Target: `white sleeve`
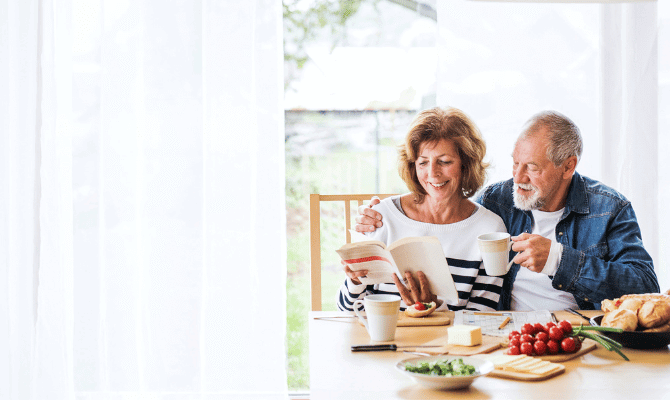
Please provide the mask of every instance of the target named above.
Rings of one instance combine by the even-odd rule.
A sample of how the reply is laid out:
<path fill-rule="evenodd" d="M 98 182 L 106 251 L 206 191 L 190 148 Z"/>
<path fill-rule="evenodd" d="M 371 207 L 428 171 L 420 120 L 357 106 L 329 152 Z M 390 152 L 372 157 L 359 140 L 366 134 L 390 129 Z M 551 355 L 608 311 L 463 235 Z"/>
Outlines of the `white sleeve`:
<path fill-rule="evenodd" d="M 353 304 L 356 300 L 361 299 L 365 297 L 367 285 L 361 284 L 354 284 L 349 277 L 345 277 L 345 282 L 341 285 L 337 301 L 338 309 L 342 311 L 353 311 Z"/>
<path fill-rule="evenodd" d="M 563 249 L 563 245 L 556 241 L 552 240 L 550 251 L 546 264 L 541 273 L 550 276 L 554 276 L 560 263 Z"/>

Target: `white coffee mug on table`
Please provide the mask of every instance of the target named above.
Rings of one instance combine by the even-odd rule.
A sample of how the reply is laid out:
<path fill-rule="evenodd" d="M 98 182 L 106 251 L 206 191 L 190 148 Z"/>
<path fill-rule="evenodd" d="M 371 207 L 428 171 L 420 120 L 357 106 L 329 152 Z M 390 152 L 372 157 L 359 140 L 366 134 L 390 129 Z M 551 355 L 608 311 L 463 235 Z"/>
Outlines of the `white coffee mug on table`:
<path fill-rule="evenodd" d="M 512 241 L 509 233 L 501 232 L 495 232 L 479 235 L 477 239 L 478 244 L 486 272 L 490 276 L 497 276 L 506 275 L 514 261 L 509 261 L 509 253 L 512 247 Z"/>
<path fill-rule="evenodd" d="M 368 295 L 362 300 L 356 300 L 353 305 L 355 313 L 364 325 L 368 332 L 372 341 L 390 341 L 394 340 L 400 306 L 401 299 L 398 295 L 379 294 L 374 295 Z M 358 309 L 360 304 L 363 304 L 367 318 L 365 318 Z"/>

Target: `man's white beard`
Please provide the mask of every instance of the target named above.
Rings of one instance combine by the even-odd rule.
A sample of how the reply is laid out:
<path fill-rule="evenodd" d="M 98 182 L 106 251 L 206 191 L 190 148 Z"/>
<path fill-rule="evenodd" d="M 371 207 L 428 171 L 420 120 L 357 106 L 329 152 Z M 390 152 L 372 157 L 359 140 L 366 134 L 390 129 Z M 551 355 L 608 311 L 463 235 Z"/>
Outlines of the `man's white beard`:
<path fill-rule="evenodd" d="M 513 186 L 513 195 L 514 203 L 515 207 L 521 210 L 527 211 L 539 209 L 544 205 L 544 201 L 540 198 L 540 194 L 537 188 L 530 184 L 516 184 L 516 182 Z M 527 190 L 532 190 L 532 195 L 528 197 L 524 197 L 517 192 L 519 188 Z"/>

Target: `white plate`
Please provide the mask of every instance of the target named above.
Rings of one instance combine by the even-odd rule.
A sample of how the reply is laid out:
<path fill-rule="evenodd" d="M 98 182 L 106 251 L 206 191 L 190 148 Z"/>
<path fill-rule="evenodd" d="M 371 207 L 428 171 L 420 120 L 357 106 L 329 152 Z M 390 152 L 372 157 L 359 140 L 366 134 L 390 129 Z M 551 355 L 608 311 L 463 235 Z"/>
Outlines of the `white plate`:
<path fill-rule="evenodd" d="M 434 389 L 449 390 L 466 388 L 471 385 L 476 378 L 486 375 L 495 369 L 493 363 L 487 360 L 472 357 L 443 355 L 439 356 L 419 357 L 403 360 L 396 364 L 397 369 L 411 378 L 421 385 Z M 468 376 L 435 376 L 411 372 L 405 370 L 405 364 L 411 364 L 415 365 L 421 362 L 432 362 L 442 360 L 449 360 L 462 358 L 464 363 L 475 367 L 475 374 Z"/>

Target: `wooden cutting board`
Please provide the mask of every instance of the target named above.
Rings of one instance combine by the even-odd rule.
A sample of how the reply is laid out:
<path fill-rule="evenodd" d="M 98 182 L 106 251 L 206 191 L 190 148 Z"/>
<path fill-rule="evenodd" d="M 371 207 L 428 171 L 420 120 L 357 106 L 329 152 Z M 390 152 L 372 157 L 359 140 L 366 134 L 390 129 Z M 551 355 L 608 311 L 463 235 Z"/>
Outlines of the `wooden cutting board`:
<path fill-rule="evenodd" d="M 488 376 L 509 379 L 525 381 L 539 381 L 548 379 L 561 374 L 565 371 L 565 366 L 561 364 L 552 362 L 555 369 L 549 372 L 541 374 L 535 374 L 528 372 L 523 372 L 506 369 L 501 369 L 497 368 L 488 374 Z M 493 354 L 477 355 L 476 358 L 493 361 L 496 356 L 501 354 L 499 351 Z"/>
<path fill-rule="evenodd" d="M 574 353 L 563 353 L 552 355 L 546 354 L 542 356 L 533 356 L 533 357 L 542 359 L 542 360 L 554 362 L 561 362 L 570 360 L 581 356 L 595 349 L 596 347 L 596 342 L 590 339 L 585 339 L 582 343 L 582 348 L 578 351 Z M 506 351 L 507 347 L 507 341 L 504 339 L 502 339 L 502 346 Z"/>
<path fill-rule="evenodd" d="M 535 374 L 512 371 L 496 369 L 489 374 L 489 376 L 524 381 L 539 381 L 548 379 L 561 374 L 565 371 L 565 366 L 561 364 L 556 364 L 560 366 L 557 370 L 544 374 Z M 537 358 L 554 363 L 558 363 L 579 357 L 595 349 L 596 347 L 596 342 L 589 339 L 585 339 L 580 350 L 574 353 L 539 356 L 533 356 Z M 481 358 L 486 358 L 486 356 L 481 356 Z"/>
<path fill-rule="evenodd" d="M 488 336 L 484 335 L 482 338 L 482 344 L 477 346 L 460 346 L 451 344 L 447 344 L 448 340 L 447 335 L 422 344 L 425 346 L 439 346 L 437 347 L 427 347 L 405 348 L 402 350 L 409 351 L 413 351 L 435 355 L 445 354 L 461 356 L 465 356 L 485 353 L 489 353 L 501 347 L 501 341 L 499 337 Z"/>
<path fill-rule="evenodd" d="M 448 325 L 452 322 L 452 318 L 445 312 L 436 311 L 425 317 L 417 318 L 408 317 L 404 312 L 400 312 L 397 325 L 398 327 L 413 326 L 437 326 Z"/>
<path fill-rule="evenodd" d="M 471 346 L 447 345 L 448 353 L 450 355 L 463 355 L 463 356 L 476 354 L 489 353 L 495 350 L 500 348 L 502 344 L 499 337 L 484 335 L 482 337 L 482 344 L 477 346 Z"/>
<path fill-rule="evenodd" d="M 453 320 L 453 312 L 451 316 L 446 312 L 435 311 L 431 314 L 425 317 L 418 318 L 414 318 L 406 316 L 404 312 L 400 312 L 399 315 L 397 325 L 398 327 L 421 326 L 438 326 L 449 325 Z M 359 324 L 363 325 L 362 321 L 358 320 Z"/>
<path fill-rule="evenodd" d="M 561 364 L 556 364 L 560 366 L 558 369 L 549 373 L 543 374 L 537 374 L 525 373 L 495 369 L 486 376 L 505 378 L 509 379 L 525 381 L 538 381 L 545 380 L 550 378 L 561 374 L 565 372 L 565 366 Z"/>
<path fill-rule="evenodd" d="M 546 361 L 555 362 L 561 362 L 573 359 L 581 356 L 595 349 L 596 347 L 596 342 L 590 339 L 585 339 L 582 343 L 582 348 L 578 352 L 572 353 L 563 353 L 552 355 L 534 356 L 535 358 L 539 358 Z"/>

